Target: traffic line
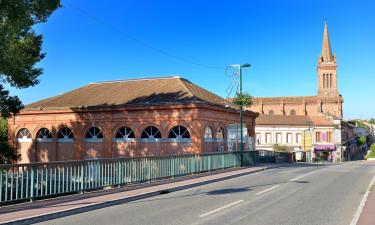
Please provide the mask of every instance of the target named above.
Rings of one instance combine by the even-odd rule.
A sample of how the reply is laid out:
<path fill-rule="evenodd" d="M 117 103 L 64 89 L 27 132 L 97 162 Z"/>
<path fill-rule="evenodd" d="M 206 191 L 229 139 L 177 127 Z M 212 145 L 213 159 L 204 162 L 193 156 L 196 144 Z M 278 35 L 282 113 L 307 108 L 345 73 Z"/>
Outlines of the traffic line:
<path fill-rule="evenodd" d="M 361 214 L 368 198 L 369 194 L 371 190 L 371 188 L 375 183 L 375 175 L 374 175 L 367 189 L 367 190 L 362 199 L 350 224 L 351 225 L 356 225 L 358 222 Z"/>
<path fill-rule="evenodd" d="M 257 193 L 256 195 L 258 196 L 271 191 L 279 187 L 280 187 L 280 185 L 276 185 L 276 186 L 271 187 L 262 191 Z"/>
<path fill-rule="evenodd" d="M 213 214 L 223 210 L 231 207 L 240 203 L 244 201 L 245 200 L 238 200 L 236 201 L 231 203 L 223 206 L 214 210 L 208 212 L 200 215 L 199 217 L 202 218 Z"/>
<path fill-rule="evenodd" d="M 324 168 L 320 169 L 319 169 L 308 173 L 294 178 L 288 181 L 291 182 L 298 180 L 302 178 L 313 174 L 318 172 L 323 169 L 326 169 Z"/>

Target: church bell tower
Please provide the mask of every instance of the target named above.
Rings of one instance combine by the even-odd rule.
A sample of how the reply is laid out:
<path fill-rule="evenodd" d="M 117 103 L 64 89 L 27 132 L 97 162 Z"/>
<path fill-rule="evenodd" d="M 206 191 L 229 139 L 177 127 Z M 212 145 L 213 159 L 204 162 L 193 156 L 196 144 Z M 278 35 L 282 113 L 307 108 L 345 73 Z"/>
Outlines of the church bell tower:
<path fill-rule="evenodd" d="M 325 22 L 324 31 L 323 37 L 322 50 L 321 54 L 318 59 L 318 96 L 321 98 L 334 98 L 339 97 L 339 94 L 337 84 L 337 72 L 336 55 L 332 54 L 328 30 L 327 22 Z"/>

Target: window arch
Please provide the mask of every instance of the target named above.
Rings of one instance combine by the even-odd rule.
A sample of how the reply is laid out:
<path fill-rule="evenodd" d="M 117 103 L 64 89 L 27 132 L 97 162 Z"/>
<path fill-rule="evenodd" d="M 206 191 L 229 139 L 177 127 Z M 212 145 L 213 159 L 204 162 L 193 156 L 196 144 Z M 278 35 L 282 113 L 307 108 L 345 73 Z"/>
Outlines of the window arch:
<path fill-rule="evenodd" d="M 329 88 L 332 88 L 332 73 L 330 75 L 329 82 L 330 86 L 329 84 Z"/>
<path fill-rule="evenodd" d="M 274 111 L 272 110 L 270 110 L 269 113 L 269 115 L 274 115 Z"/>
<path fill-rule="evenodd" d="M 40 142 L 52 142 L 52 134 L 50 130 L 46 128 L 42 128 L 40 129 L 39 129 L 36 136 L 36 140 Z"/>
<path fill-rule="evenodd" d="M 179 139 L 190 139 L 190 134 L 189 132 L 185 127 L 181 126 L 176 126 L 172 128 L 169 132 L 168 138 Z"/>
<path fill-rule="evenodd" d="M 296 115 L 296 111 L 293 109 L 290 111 L 290 115 L 295 116 Z"/>
<path fill-rule="evenodd" d="M 216 134 L 216 138 L 219 139 L 224 139 L 225 137 L 224 129 L 221 127 L 219 127 Z"/>
<path fill-rule="evenodd" d="M 19 130 L 17 136 L 17 140 L 20 142 L 31 142 L 32 140 L 32 136 L 30 132 L 27 128 L 23 128 Z"/>
<path fill-rule="evenodd" d="M 98 127 L 92 126 L 94 127 L 90 127 L 88 131 L 86 132 L 85 139 L 86 142 L 102 142 L 103 140 L 103 135 L 102 130 Z"/>
<path fill-rule="evenodd" d="M 73 133 L 71 129 L 67 127 L 62 127 L 58 132 L 58 133 L 57 137 L 59 142 L 72 142 L 74 138 L 74 137 Z"/>
<path fill-rule="evenodd" d="M 210 126 L 208 126 L 205 128 L 204 137 L 206 139 L 212 139 L 213 138 L 213 134 L 212 130 Z"/>
<path fill-rule="evenodd" d="M 126 141 L 130 139 L 134 139 L 135 137 L 135 135 L 132 129 L 128 127 L 124 126 L 122 127 L 120 127 L 117 131 L 115 135 L 115 139 L 118 141 L 123 140 L 121 141 Z"/>
<path fill-rule="evenodd" d="M 153 126 L 148 126 L 150 127 L 146 127 L 143 131 L 141 135 L 141 138 L 144 139 L 156 139 L 161 138 L 161 134 L 158 128 L 157 128 Z"/>

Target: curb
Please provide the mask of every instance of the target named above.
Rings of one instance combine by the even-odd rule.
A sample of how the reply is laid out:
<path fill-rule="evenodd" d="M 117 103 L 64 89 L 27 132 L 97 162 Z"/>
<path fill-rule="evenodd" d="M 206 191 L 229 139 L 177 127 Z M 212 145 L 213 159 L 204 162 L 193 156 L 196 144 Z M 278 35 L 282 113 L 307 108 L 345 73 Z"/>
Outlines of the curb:
<path fill-rule="evenodd" d="M 247 172 L 216 178 L 215 179 L 202 181 L 195 183 L 183 185 L 173 187 L 168 189 L 151 191 L 152 192 L 147 192 L 136 195 L 128 196 L 103 202 L 89 204 L 89 205 L 72 208 L 39 215 L 35 216 L 27 217 L 0 223 L 8 225 L 11 224 L 30 224 L 35 223 L 42 222 L 63 217 L 85 212 L 107 207 L 121 204 L 138 200 L 146 198 L 153 197 L 165 193 L 177 191 L 191 188 L 204 185 L 221 181 L 234 178 L 251 174 L 272 169 L 279 167 L 280 166 L 271 166 L 269 167 L 262 168 Z"/>

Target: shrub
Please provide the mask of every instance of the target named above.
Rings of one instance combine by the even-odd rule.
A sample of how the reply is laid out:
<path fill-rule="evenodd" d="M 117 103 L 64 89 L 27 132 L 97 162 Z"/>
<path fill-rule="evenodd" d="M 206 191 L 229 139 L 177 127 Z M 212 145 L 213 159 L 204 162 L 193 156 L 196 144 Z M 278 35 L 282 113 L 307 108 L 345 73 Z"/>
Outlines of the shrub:
<path fill-rule="evenodd" d="M 373 143 L 370 148 L 371 152 L 375 152 L 375 143 Z"/>
<path fill-rule="evenodd" d="M 361 136 L 356 138 L 357 142 L 357 146 L 360 146 L 366 144 L 366 137 L 365 136 Z"/>
<path fill-rule="evenodd" d="M 365 157 L 366 159 L 371 158 L 375 158 L 375 151 L 372 151 L 368 153 Z"/>

